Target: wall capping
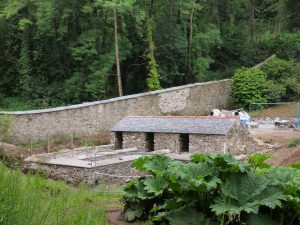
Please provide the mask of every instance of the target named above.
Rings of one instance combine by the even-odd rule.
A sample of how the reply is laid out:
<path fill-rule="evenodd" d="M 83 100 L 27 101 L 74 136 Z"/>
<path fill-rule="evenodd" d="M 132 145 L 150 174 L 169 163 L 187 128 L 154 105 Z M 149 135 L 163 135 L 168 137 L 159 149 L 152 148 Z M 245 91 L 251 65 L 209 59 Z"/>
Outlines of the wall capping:
<path fill-rule="evenodd" d="M 212 81 L 201 83 L 197 83 L 180 86 L 165 89 L 136 94 L 113 98 L 111 99 L 97 101 L 67 106 L 57 107 L 53 108 L 36 110 L 24 111 L 16 111 L 12 112 L 0 111 L 0 115 L 24 115 L 39 114 L 56 112 L 68 110 L 78 109 L 92 106 L 111 103 L 119 101 L 134 99 L 136 98 L 166 93 L 178 90 L 195 87 L 200 86 L 206 86 L 210 84 L 218 83 L 223 82 L 227 82 L 231 79 L 223 79 L 225 80 L 220 80 Z"/>

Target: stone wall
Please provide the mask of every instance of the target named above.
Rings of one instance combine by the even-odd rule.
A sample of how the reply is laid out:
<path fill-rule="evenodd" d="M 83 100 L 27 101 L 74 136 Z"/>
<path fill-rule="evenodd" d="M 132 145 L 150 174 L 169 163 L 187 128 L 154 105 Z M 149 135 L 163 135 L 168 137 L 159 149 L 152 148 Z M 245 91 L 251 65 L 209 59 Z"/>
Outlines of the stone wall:
<path fill-rule="evenodd" d="M 101 183 L 105 183 L 106 185 L 113 184 L 123 184 L 134 177 L 146 175 L 146 174 L 141 173 L 131 167 L 132 161 L 128 161 L 123 163 L 114 164 L 98 167 L 92 169 L 88 168 L 83 168 L 67 166 L 55 165 L 47 164 L 27 163 L 23 166 L 25 171 L 36 171 L 41 172 L 45 174 L 51 178 L 55 180 L 62 180 L 70 184 L 77 185 L 81 183 L 92 185 L 96 182 Z"/>
<path fill-rule="evenodd" d="M 226 142 L 226 137 L 221 135 L 205 135 L 191 134 L 189 138 L 190 140 L 190 146 L 189 150 L 191 153 L 198 152 L 210 152 L 219 153 L 224 151 L 224 145 Z"/>
<path fill-rule="evenodd" d="M 189 153 L 200 152 L 214 152 L 216 153 L 225 151 L 234 154 L 241 154 L 245 153 L 248 137 L 249 133 L 247 129 L 237 123 L 229 132 L 226 136 L 224 135 L 211 135 L 189 134 Z M 154 149 L 157 150 L 168 149 L 173 152 L 180 153 L 180 134 L 160 133 L 154 133 Z M 145 133 L 123 132 L 123 148 L 130 148 L 137 147 L 138 150 L 143 151 L 147 151 L 146 146 Z"/>
<path fill-rule="evenodd" d="M 229 152 L 236 155 L 248 153 L 247 150 L 247 144 L 249 136 L 249 132 L 248 129 L 243 126 L 237 124 L 226 136 L 227 142 L 226 140 L 227 146 L 226 145 L 228 152 Z"/>
<path fill-rule="evenodd" d="M 179 145 L 180 147 L 179 140 L 179 134 L 169 134 L 159 133 L 155 133 L 154 138 L 155 146 L 155 150 L 169 149 L 170 150 L 175 152 L 179 152 Z"/>
<path fill-rule="evenodd" d="M 0 115 L 10 115 L 12 117 L 12 123 L 9 132 L 9 138 L 12 143 L 28 143 L 31 141 L 35 141 L 49 137 L 59 135 L 67 136 L 76 135 L 94 135 L 109 131 L 115 123 L 127 116 L 168 115 L 202 115 L 209 112 L 212 108 L 225 108 L 228 106 L 230 93 L 230 80 L 223 80 L 204 83 L 199 83 L 156 91 L 140 94 L 127 96 L 113 99 L 64 107 L 55 108 L 44 110 L 38 110 L 22 112 L 15 112 L 9 113 L 1 112 Z"/>
<path fill-rule="evenodd" d="M 170 134 L 158 133 L 154 133 L 154 151 L 166 149 L 169 149 L 176 152 L 179 152 L 179 134 Z M 127 132 L 123 132 L 123 148 L 132 148 L 136 147 L 139 151 L 147 151 L 147 148 L 146 137 L 145 133 Z"/>
<path fill-rule="evenodd" d="M 136 147 L 139 151 L 146 151 L 145 134 L 143 133 L 130 133 L 124 132 L 123 135 L 123 148 L 132 148 Z"/>

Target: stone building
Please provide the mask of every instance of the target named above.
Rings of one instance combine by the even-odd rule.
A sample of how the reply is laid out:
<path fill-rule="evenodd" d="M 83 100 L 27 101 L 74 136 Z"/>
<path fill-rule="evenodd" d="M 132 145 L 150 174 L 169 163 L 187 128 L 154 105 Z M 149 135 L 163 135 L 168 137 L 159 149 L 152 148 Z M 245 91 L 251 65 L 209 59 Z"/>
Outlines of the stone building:
<path fill-rule="evenodd" d="M 171 117 L 157 116 L 155 117 L 127 117 L 118 122 L 111 130 L 114 134 L 113 137 L 113 141 L 115 145 L 115 149 L 129 148 L 136 147 L 142 151 L 153 151 L 165 149 L 170 149 L 171 151 L 179 153 L 184 152 L 229 152 L 235 154 L 241 154 L 245 149 L 248 136 L 248 130 L 242 126 L 238 120 L 212 117 Z"/>

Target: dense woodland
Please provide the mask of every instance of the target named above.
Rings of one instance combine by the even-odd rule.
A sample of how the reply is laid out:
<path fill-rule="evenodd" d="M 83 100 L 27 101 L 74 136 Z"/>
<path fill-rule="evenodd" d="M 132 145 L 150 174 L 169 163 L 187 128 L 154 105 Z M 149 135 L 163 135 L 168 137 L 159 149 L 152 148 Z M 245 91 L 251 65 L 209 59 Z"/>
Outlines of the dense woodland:
<path fill-rule="evenodd" d="M 123 0 L 0 0 L 0 104 L 1 108 L 16 109 L 39 108 L 77 103 L 102 99 L 191 83 L 232 77 L 235 70 L 241 67 L 251 67 L 276 53 L 280 60 L 295 63 L 300 62 L 300 0 Z M 280 72 L 278 76 L 286 76 Z"/>

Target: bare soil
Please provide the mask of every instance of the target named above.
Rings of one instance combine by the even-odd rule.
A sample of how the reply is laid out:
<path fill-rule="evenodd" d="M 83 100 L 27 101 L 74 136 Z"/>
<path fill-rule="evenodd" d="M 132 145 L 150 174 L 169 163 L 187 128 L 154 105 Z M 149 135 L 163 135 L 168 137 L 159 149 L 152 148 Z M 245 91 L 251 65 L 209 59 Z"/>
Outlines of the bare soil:
<path fill-rule="evenodd" d="M 272 154 L 272 158 L 267 161 L 273 165 L 277 165 L 286 166 L 291 163 L 300 161 L 300 146 L 292 148 L 288 148 L 288 143 L 289 139 L 294 138 L 300 138 L 300 131 L 296 131 L 289 129 L 279 129 L 272 126 L 268 126 L 261 128 L 251 130 L 251 134 L 256 138 L 264 143 L 265 147 L 264 152 L 268 152 Z"/>
<path fill-rule="evenodd" d="M 110 209 L 112 210 L 108 210 L 107 214 L 108 220 L 108 224 L 111 225 L 141 225 L 144 223 L 140 223 L 136 222 L 134 223 L 129 223 L 125 221 L 121 214 L 122 213 L 122 209 Z"/>

